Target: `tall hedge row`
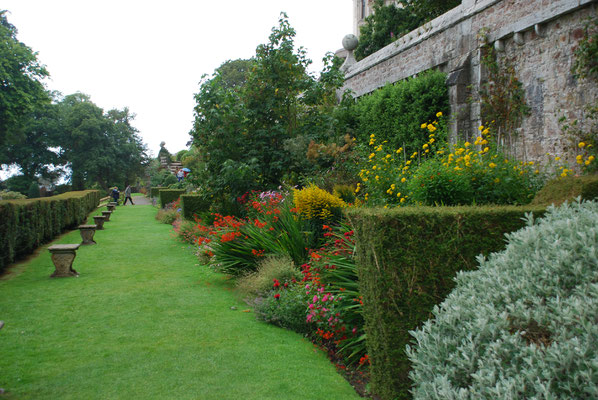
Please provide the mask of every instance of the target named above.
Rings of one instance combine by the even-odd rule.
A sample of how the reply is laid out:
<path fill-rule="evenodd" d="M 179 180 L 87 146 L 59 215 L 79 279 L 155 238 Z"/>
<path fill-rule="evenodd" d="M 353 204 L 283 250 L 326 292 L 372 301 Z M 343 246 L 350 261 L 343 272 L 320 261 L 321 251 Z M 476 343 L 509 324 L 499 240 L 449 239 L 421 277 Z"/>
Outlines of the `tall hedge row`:
<path fill-rule="evenodd" d="M 180 196 L 181 200 L 181 205 L 182 211 L 184 218 L 189 220 L 193 220 L 195 215 L 199 216 L 201 218 L 205 218 L 205 216 L 210 210 L 211 201 L 210 199 L 198 194 L 188 194 Z"/>
<path fill-rule="evenodd" d="M 15 200 L 0 201 L 0 271 L 15 261 L 17 257 L 31 253 L 40 245 L 51 240 L 66 229 L 75 227 L 85 221 L 90 211 L 98 206 L 100 198 L 100 192 L 96 190 L 70 192 L 51 197 L 37 199 Z"/>
<path fill-rule="evenodd" d="M 441 111 L 446 116 L 450 109 L 448 93 L 448 88 L 446 84 L 446 74 L 438 71 L 429 71 L 418 76 L 385 86 L 368 95 L 360 97 L 355 107 L 358 123 L 356 135 L 359 142 L 366 143 L 370 140 L 370 135 L 374 134 L 377 140 L 375 144 L 380 144 L 386 140 L 391 148 L 405 147 L 410 152 L 419 150 L 423 144 L 427 142 L 429 133 L 421 128 L 421 124 L 425 122 L 431 122 L 437 119 L 436 114 Z"/>
<path fill-rule="evenodd" d="M 454 287 L 454 278 L 457 271 L 475 269 L 477 255 L 503 250 L 505 243 L 505 233 L 516 231 L 524 225 L 523 217 L 526 212 L 533 211 L 535 215 L 543 215 L 544 209 L 540 207 L 526 207 L 505 206 L 495 207 L 409 207 L 392 210 L 374 209 L 349 209 L 347 214 L 355 229 L 357 248 L 357 263 L 359 267 L 360 290 L 363 297 L 368 354 L 371 361 L 371 387 L 373 392 L 385 400 L 410 398 L 409 391 L 411 384 L 408 376 L 410 365 L 404 348 L 411 340 L 409 331 L 414 330 L 430 317 L 433 307 L 441 302 Z"/>
<path fill-rule="evenodd" d="M 160 189 L 159 192 L 160 203 L 161 207 L 165 207 L 168 204 L 177 200 L 181 195 L 186 193 L 186 189 Z"/>

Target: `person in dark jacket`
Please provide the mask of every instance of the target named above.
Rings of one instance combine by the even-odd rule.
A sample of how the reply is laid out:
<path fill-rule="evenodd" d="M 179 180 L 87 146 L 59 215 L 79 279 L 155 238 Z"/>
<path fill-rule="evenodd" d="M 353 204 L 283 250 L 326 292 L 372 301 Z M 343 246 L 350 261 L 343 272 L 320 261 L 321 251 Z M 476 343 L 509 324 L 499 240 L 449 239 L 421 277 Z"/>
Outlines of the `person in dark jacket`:
<path fill-rule="evenodd" d="M 112 191 L 111 197 L 112 196 L 114 202 L 118 204 L 119 194 L 120 194 L 118 188 L 116 187 L 114 187 Z"/>

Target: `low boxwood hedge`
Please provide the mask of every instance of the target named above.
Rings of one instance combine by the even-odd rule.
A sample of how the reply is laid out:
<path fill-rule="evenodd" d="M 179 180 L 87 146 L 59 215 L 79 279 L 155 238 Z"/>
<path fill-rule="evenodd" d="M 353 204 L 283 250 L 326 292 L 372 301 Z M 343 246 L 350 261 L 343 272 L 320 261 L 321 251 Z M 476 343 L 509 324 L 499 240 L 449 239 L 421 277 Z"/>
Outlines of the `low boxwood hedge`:
<path fill-rule="evenodd" d="M 167 189 L 169 188 L 165 187 L 151 187 L 150 190 L 150 196 L 151 198 L 158 197 L 159 195 L 160 190 Z"/>
<path fill-rule="evenodd" d="M 168 204 L 177 200 L 181 195 L 186 193 L 186 189 L 161 189 L 159 192 L 160 204 L 162 208 L 166 206 Z"/>
<path fill-rule="evenodd" d="M 66 229 L 75 227 L 85 221 L 89 212 L 96 208 L 100 199 L 100 192 L 96 190 L 70 192 L 46 198 L 33 199 L 0 201 L 0 271 L 15 261 L 17 257 L 28 254 L 35 250 L 38 246 L 51 240 Z"/>
<path fill-rule="evenodd" d="M 505 247 L 505 234 L 520 229 L 525 223 L 522 219 L 527 212 L 533 211 L 535 216 L 543 214 L 545 208 L 508 206 L 494 207 L 405 207 L 392 210 L 359 208 L 347 210 L 347 215 L 355 230 L 357 249 L 357 261 L 361 293 L 363 297 L 365 326 L 368 354 L 371 361 L 371 391 L 384 400 L 409 398 L 409 389 L 411 385 L 409 378 L 410 365 L 405 349 L 411 338 L 408 332 L 415 329 L 430 317 L 433 307 L 441 302 L 454 287 L 454 277 L 458 271 L 475 269 L 477 255 L 499 251 Z"/>

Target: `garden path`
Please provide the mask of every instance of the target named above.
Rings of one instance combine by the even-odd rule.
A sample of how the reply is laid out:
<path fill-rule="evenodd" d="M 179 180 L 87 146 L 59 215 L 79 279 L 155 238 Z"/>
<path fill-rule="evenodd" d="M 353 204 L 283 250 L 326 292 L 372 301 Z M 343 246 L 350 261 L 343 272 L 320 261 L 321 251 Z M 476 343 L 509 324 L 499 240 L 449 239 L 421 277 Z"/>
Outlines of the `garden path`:
<path fill-rule="evenodd" d="M 299 335 L 256 321 L 253 314 L 235 297 L 228 279 L 200 265 L 189 247 L 178 242 L 171 236 L 171 227 L 157 222 L 154 218 L 157 209 L 148 205 L 117 207 L 105 230 L 96 232 L 96 245 L 79 248 L 73 267 L 81 274 L 79 278 L 49 279 L 54 267 L 46 250 L 26 262 L 22 273 L 0 282 L 0 318 L 6 323 L 0 334 L 0 386 L 7 391 L 0 399 L 118 399 L 122 398 L 155 399 L 346 399 L 359 398 L 352 388 L 335 370 L 324 354 Z M 50 244 L 81 242 L 79 231 L 72 231 Z"/>

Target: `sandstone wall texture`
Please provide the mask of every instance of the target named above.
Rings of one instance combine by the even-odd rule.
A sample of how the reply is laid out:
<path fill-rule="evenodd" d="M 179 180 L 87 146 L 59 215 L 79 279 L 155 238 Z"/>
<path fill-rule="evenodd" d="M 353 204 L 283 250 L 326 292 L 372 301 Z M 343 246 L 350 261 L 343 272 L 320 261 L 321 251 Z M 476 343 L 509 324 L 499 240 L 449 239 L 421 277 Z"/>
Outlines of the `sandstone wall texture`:
<path fill-rule="evenodd" d="M 520 129 L 516 152 L 519 157 L 528 161 L 544 161 L 546 152 L 566 158 L 574 157 L 574 153 L 566 148 L 569 142 L 558 121 L 563 115 L 570 121 L 577 119 L 583 124 L 585 120 L 585 106 L 598 98 L 598 86 L 590 81 L 576 79 L 571 71 L 577 44 L 584 35 L 584 26 L 588 18 L 597 17 L 598 0 L 463 0 L 463 4 L 403 37 L 376 53 L 348 67 L 344 89 L 350 89 L 357 96 L 365 95 L 386 84 L 396 82 L 433 68 L 446 72 L 451 104 L 451 137 L 469 139 L 477 135 L 477 128 L 480 123 L 480 104 L 470 100 L 485 78 L 485 68 L 480 64 L 481 48 L 485 40 L 500 50 L 500 55 L 510 60 L 525 90 L 527 103 L 532 114 L 525 119 Z"/>

